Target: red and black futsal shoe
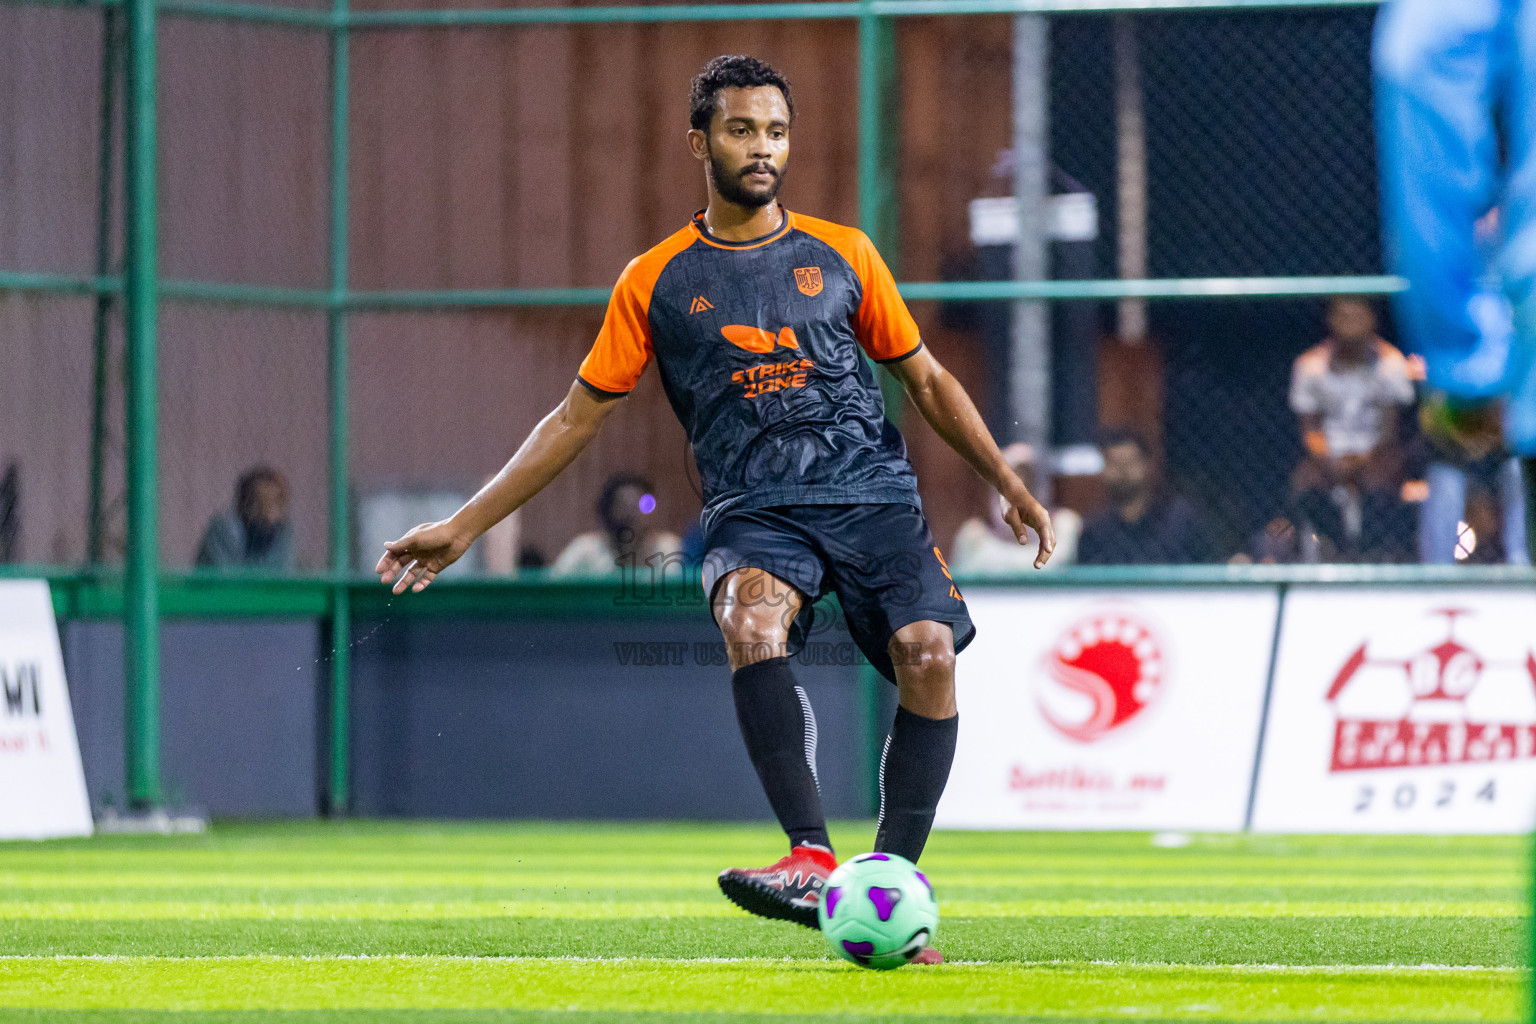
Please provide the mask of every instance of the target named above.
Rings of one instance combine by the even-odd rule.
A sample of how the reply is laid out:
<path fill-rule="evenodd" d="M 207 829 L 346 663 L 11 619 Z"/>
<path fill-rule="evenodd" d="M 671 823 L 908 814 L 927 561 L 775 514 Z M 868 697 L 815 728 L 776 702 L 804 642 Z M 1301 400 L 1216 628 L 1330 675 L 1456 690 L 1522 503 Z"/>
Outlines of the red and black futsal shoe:
<path fill-rule="evenodd" d="M 831 851 L 815 847 L 797 846 L 786 856 L 771 866 L 755 869 L 725 869 L 718 877 L 719 886 L 728 899 L 750 913 L 767 918 L 789 921 L 818 930 L 817 909 L 826 880 L 837 864 Z"/>

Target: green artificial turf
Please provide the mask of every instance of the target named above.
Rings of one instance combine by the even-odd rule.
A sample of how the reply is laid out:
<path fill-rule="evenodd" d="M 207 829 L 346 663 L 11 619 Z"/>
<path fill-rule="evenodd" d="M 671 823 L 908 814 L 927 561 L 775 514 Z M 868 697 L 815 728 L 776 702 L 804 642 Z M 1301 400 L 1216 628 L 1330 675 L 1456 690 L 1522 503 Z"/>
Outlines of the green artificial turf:
<path fill-rule="evenodd" d="M 781 837 L 759 826 L 501 825 L 355 822 L 223 826 L 203 836 L 128 837 L 0 846 L 0 1019 L 24 1021 L 231 1022 L 353 1022 L 694 1021 L 1017 1020 L 1515 1021 L 1525 1016 L 1528 952 L 1527 841 L 1507 838 L 1192 836 L 1186 846 L 1165 847 L 1144 834 L 936 833 L 923 862 L 944 914 L 937 943 L 951 962 L 881 975 L 831 959 L 815 932 L 743 915 L 722 900 L 713 880 L 721 866 L 762 864 L 780 853 Z M 846 825 L 833 832 L 845 854 L 868 845 L 868 825 Z"/>

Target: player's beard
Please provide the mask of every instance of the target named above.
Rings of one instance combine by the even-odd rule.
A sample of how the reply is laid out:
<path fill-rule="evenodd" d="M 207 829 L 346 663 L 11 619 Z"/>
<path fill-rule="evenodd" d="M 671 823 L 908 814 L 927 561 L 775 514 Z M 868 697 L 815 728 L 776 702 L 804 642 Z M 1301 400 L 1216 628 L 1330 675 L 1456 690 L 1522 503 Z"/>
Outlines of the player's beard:
<path fill-rule="evenodd" d="M 776 200 L 783 178 L 783 170 L 773 166 L 771 162 L 765 162 L 774 177 L 770 185 L 759 188 L 751 188 L 743 183 L 744 176 L 760 166 L 758 162 L 736 170 L 726 167 L 711 149 L 709 159 L 710 179 L 715 191 L 724 199 L 734 204 L 751 209 L 763 207 Z"/>

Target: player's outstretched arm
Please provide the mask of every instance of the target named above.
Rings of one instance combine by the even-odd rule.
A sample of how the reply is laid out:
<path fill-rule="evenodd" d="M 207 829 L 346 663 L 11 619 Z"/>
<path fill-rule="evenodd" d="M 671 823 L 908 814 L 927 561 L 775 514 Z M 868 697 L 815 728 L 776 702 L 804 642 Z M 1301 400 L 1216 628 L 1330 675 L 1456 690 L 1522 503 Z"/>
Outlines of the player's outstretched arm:
<path fill-rule="evenodd" d="M 442 570 L 457 560 L 479 536 L 533 497 L 563 471 L 598 433 L 603 423 L 619 403 L 621 395 L 602 399 L 576 380 L 564 400 L 537 425 L 503 469 L 450 518 L 414 528 L 398 540 L 388 544 L 375 569 L 384 585 L 391 585 L 394 594 L 422 591 Z"/>
<path fill-rule="evenodd" d="M 958 453 L 1001 495 L 1007 506 L 1004 517 L 1021 545 L 1028 542 L 1027 528 L 1035 531 L 1040 539 L 1034 566 L 1041 569 L 1052 555 L 1056 541 L 1048 512 L 1030 493 L 1022 481 L 1007 463 L 977 410 L 962 385 L 949 374 L 925 346 L 910 356 L 885 365 L 901 381 L 913 402 L 933 429 Z"/>

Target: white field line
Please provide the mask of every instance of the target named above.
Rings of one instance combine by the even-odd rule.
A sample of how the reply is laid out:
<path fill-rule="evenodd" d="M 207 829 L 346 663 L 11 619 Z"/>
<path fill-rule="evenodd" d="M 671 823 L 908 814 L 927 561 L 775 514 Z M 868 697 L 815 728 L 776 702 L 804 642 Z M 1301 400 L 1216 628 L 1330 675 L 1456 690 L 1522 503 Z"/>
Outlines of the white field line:
<path fill-rule="evenodd" d="M 268 963 L 299 962 L 394 961 L 424 964 L 454 962 L 479 963 L 540 964 L 549 963 L 673 965 L 716 964 L 813 964 L 817 959 L 782 957 L 708 957 L 686 958 L 647 957 L 525 956 L 490 956 L 394 953 L 390 954 L 289 955 L 257 954 L 174 956 L 103 954 L 20 954 L 0 955 L 0 963 L 53 961 L 66 962 L 133 963 L 179 962 Z M 1530 968 L 1506 966 L 1429 964 L 1305 965 L 1281 964 L 1183 964 L 1101 960 L 1085 961 L 1059 960 L 1009 961 L 957 960 L 946 962 L 952 966 L 1114 968 L 1163 972 L 1186 972 L 1260 974 L 1309 974 L 1340 975 L 1407 972 L 1485 974 L 1530 974 Z"/>

